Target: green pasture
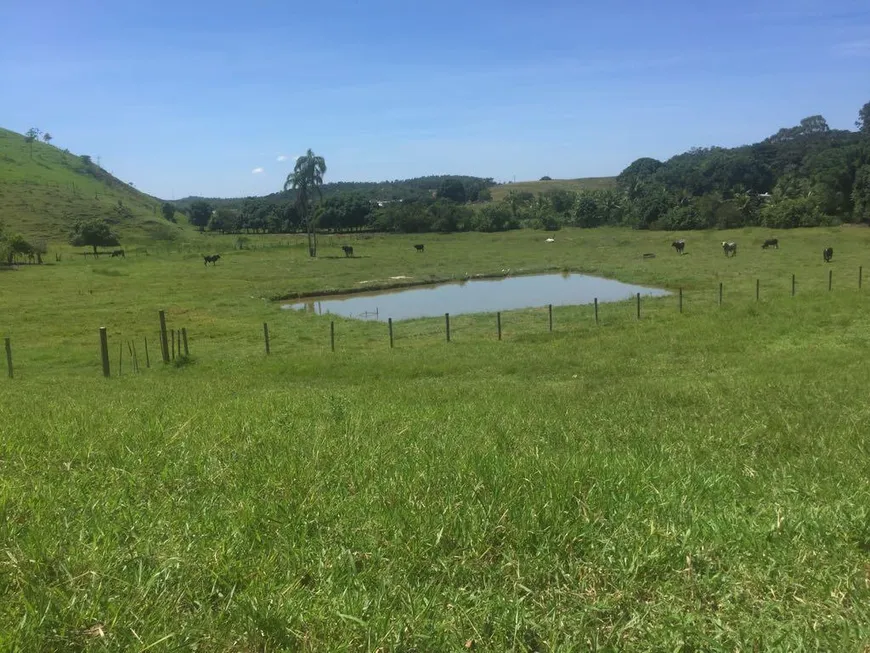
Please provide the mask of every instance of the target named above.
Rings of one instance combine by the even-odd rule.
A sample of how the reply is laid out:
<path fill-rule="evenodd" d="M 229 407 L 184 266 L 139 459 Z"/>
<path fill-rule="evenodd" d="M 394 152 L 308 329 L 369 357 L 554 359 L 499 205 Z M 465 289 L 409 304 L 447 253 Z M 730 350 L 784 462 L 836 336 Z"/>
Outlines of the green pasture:
<path fill-rule="evenodd" d="M 870 229 L 842 227 L 770 233 L 762 229 L 676 234 L 608 229 L 437 236 L 322 236 L 317 260 L 309 259 L 303 237 L 251 236 L 241 251 L 234 237 L 196 235 L 182 245 L 129 245 L 125 259 L 86 259 L 65 245 L 50 251 L 46 265 L 0 271 L 0 336 L 11 338 L 16 378 L 0 377 L 0 651 L 452 651 L 626 651 L 865 650 L 870 644 L 869 288 L 858 289 L 858 267 L 870 265 Z M 671 297 L 644 300 L 639 321 L 632 301 L 601 305 L 597 326 L 590 306 L 556 308 L 553 334 L 543 307 L 503 313 L 504 338 L 497 342 L 494 315 L 452 316 L 449 344 L 440 318 L 397 322 L 391 351 L 385 325 L 279 310 L 281 296 L 550 270 L 582 272 L 675 291 Z M 190 334 L 191 360 L 158 363 L 157 311 Z M 113 378 L 101 376 L 97 330 L 108 328 Z M 118 346 L 137 342 L 141 371 L 134 375 L 127 352 L 117 375 Z M 669 246 L 674 237 L 686 237 L 686 254 L 680 258 Z M 738 256 L 724 257 L 721 240 L 738 242 Z M 265 356 L 262 323 L 270 324 L 272 354 Z M 778 236 L 781 249 L 762 251 L 761 241 Z M 329 351 L 329 320 L 335 320 L 336 352 Z M 204 266 L 201 254 L 222 254 L 217 266 Z M 142 343 L 148 337 L 152 367 L 145 370 Z M 831 265 L 821 259 L 826 245 L 836 250 Z M 339 246 L 351 243 L 357 256 L 346 259 Z M 685 309 L 679 314 L 676 293 L 682 287 Z"/>

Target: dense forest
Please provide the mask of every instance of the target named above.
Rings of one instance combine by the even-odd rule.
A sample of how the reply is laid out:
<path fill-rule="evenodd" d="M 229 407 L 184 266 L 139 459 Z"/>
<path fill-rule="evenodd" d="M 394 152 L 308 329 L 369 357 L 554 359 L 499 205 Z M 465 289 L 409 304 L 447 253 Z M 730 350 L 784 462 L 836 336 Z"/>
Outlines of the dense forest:
<path fill-rule="evenodd" d="M 782 129 L 760 143 L 733 148 L 696 148 L 663 162 L 648 157 L 635 160 L 618 177 L 615 189 L 582 191 L 552 190 L 539 194 L 511 191 L 503 201 L 490 202 L 493 180 L 471 177 L 430 177 L 376 184 L 345 182 L 324 184 L 315 215 L 318 230 L 368 230 L 411 233 L 421 232 L 496 231 L 525 227 L 554 230 L 566 225 L 584 227 L 618 225 L 641 229 L 679 230 L 757 226 L 773 228 L 830 225 L 846 222 L 870 222 L 870 101 L 859 112 L 856 131 L 832 130 L 821 115 L 805 118 L 796 126 Z M 199 228 L 223 232 L 295 231 L 302 228 L 292 190 L 264 197 L 239 200 L 207 200 L 193 197 L 176 203 Z"/>

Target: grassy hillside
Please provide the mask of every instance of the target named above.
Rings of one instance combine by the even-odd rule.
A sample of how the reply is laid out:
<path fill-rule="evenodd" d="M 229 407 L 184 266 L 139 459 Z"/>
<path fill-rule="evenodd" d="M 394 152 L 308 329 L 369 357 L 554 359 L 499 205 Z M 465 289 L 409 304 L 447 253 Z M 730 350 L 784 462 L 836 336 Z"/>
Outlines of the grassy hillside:
<path fill-rule="evenodd" d="M 684 257 L 669 248 L 675 234 L 611 229 L 399 237 L 322 237 L 322 257 L 309 261 L 302 237 L 256 236 L 250 250 L 232 251 L 232 238 L 200 236 L 188 247 L 151 247 L 121 260 L 77 260 L 0 273 L 0 336 L 11 336 L 17 378 L 0 380 L 0 649 L 14 651 L 116 650 L 279 651 L 737 651 L 866 651 L 870 640 L 870 480 L 867 463 L 870 304 L 856 282 L 859 264 L 869 271 L 870 229 L 842 227 L 780 232 L 780 250 L 760 250 L 767 229 L 689 233 Z M 496 341 L 494 315 L 455 316 L 450 343 L 445 342 L 443 319 L 397 322 L 393 350 L 384 324 L 335 319 L 337 352 L 329 351 L 329 317 L 285 311 L 263 298 L 286 292 L 360 287 L 401 276 L 416 280 L 497 272 L 506 269 L 577 268 L 626 281 L 685 289 L 682 315 L 675 296 L 645 301 L 640 321 L 631 302 L 601 305 L 598 326 L 590 306 L 557 308 L 552 334 L 543 308 L 503 313 L 504 341 Z M 154 336 L 159 308 L 167 309 L 170 327 L 187 327 L 194 360 L 160 365 Z M 113 378 L 100 377 L 97 327 L 108 326 Z M 132 375 L 126 339 L 136 340 L 143 372 Z M 198 250 L 224 253 L 219 265 L 204 267 Z M 739 256 L 724 258 L 720 241 L 738 241 Z M 271 326 L 272 354 L 263 353 L 262 322 Z M 345 259 L 338 248 L 349 239 L 358 256 Z M 151 342 L 151 369 L 144 368 L 144 335 Z M 821 249 L 835 249 L 833 264 L 822 262 Z"/>
<path fill-rule="evenodd" d="M 535 194 L 554 190 L 575 191 L 605 189 L 614 188 L 616 184 L 614 177 L 591 177 L 576 179 L 556 179 L 548 181 L 525 181 L 510 183 L 494 186 L 490 189 L 494 200 L 504 199 L 511 190 L 518 192 L 527 191 Z"/>
<path fill-rule="evenodd" d="M 20 232 L 28 238 L 52 240 L 64 240 L 76 219 L 98 217 L 110 220 L 125 239 L 170 238 L 182 234 L 183 227 L 167 222 L 160 212 L 161 201 L 143 193 L 114 177 L 94 163 L 89 163 L 79 156 L 41 142 L 33 143 L 33 154 L 23 135 L 0 128 L 0 221 L 4 222 L 9 232 Z"/>

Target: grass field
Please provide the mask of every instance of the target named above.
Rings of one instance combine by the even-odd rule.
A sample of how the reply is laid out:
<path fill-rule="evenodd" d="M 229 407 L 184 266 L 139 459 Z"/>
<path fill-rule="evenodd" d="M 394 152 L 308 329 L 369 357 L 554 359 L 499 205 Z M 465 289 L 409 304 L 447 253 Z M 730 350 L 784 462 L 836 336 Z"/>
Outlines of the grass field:
<path fill-rule="evenodd" d="M 0 272 L 0 334 L 12 337 L 17 378 L 0 380 L 0 650 L 311 651 L 818 650 L 865 651 L 870 644 L 870 468 L 867 455 L 870 322 L 867 289 L 857 289 L 858 266 L 869 264 L 870 230 L 844 227 L 779 233 L 780 251 L 761 251 L 762 230 L 686 234 L 687 254 L 679 258 L 668 246 L 675 235 L 610 229 L 426 236 L 424 255 L 410 247 L 419 237 L 322 238 L 320 259 L 308 260 L 302 239 L 252 237 L 253 250 L 232 251 L 230 239 L 206 236 L 183 247 L 129 251 L 126 260 L 85 261 L 62 247 L 62 263 Z M 504 341 L 497 342 L 492 315 L 457 316 L 448 345 L 440 319 L 397 323 L 395 349 L 389 350 L 384 324 L 336 320 L 337 352 L 329 351 L 329 317 L 279 311 L 273 297 L 391 283 L 394 275 L 433 280 L 499 272 L 569 269 L 684 291 L 685 311 L 679 315 L 674 297 L 645 301 L 639 322 L 631 302 L 603 305 L 598 327 L 588 306 L 557 309 L 555 333 L 547 333 L 545 309 L 503 314 Z M 102 379 L 96 329 L 108 326 L 115 374 L 118 342 L 148 336 L 154 347 L 159 309 L 190 332 L 193 361 Z M 737 240 L 739 256 L 726 260 L 718 242 Z M 263 354 L 262 322 L 271 324 L 272 356 Z M 221 252 L 219 265 L 205 268 L 199 254 Z M 359 257 L 343 259 L 341 243 L 351 242 Z M 831 244 L 834 263 L 824 265 L 820 250 Z"/>
<path fill-rule="evenodd" d="M 510 191 L 522 192 L 526 191 L 536 194 L 553 190 L 561 190 L 574 191 L 606 189 L 614 188 L 616 183 L 615 177 L 591 177 L 576 179 L 556 179 L 548 181 L 523 181 L 499 185 L 491 188 L 493 200 L 503 200 Z"/>

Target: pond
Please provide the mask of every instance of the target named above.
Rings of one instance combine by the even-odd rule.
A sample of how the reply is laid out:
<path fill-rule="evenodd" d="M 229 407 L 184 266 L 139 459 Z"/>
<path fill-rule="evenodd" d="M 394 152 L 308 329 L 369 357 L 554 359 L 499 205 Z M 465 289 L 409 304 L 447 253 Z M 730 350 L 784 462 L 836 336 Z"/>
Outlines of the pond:
<path fill-rule="evenodd" d="M 634 297 L 636 293 L 652 297 L 667 296 L 669 291 L 627 284 L 609 279 L 579 274 L 560 274 L 556 273 L 491 279 L 472 280 L 398 289 L 309 298 L 281 306 L 285 309 L 304 310 L 318 314 L 332 314 L 356 319 L 384 321 L 443 316 L 446 312 L 452 315 L 493 312 L 545 306 L 549 304 L 556 306 L 591 304 L 597 298 L 599 303 L 621 301 Z"/>

